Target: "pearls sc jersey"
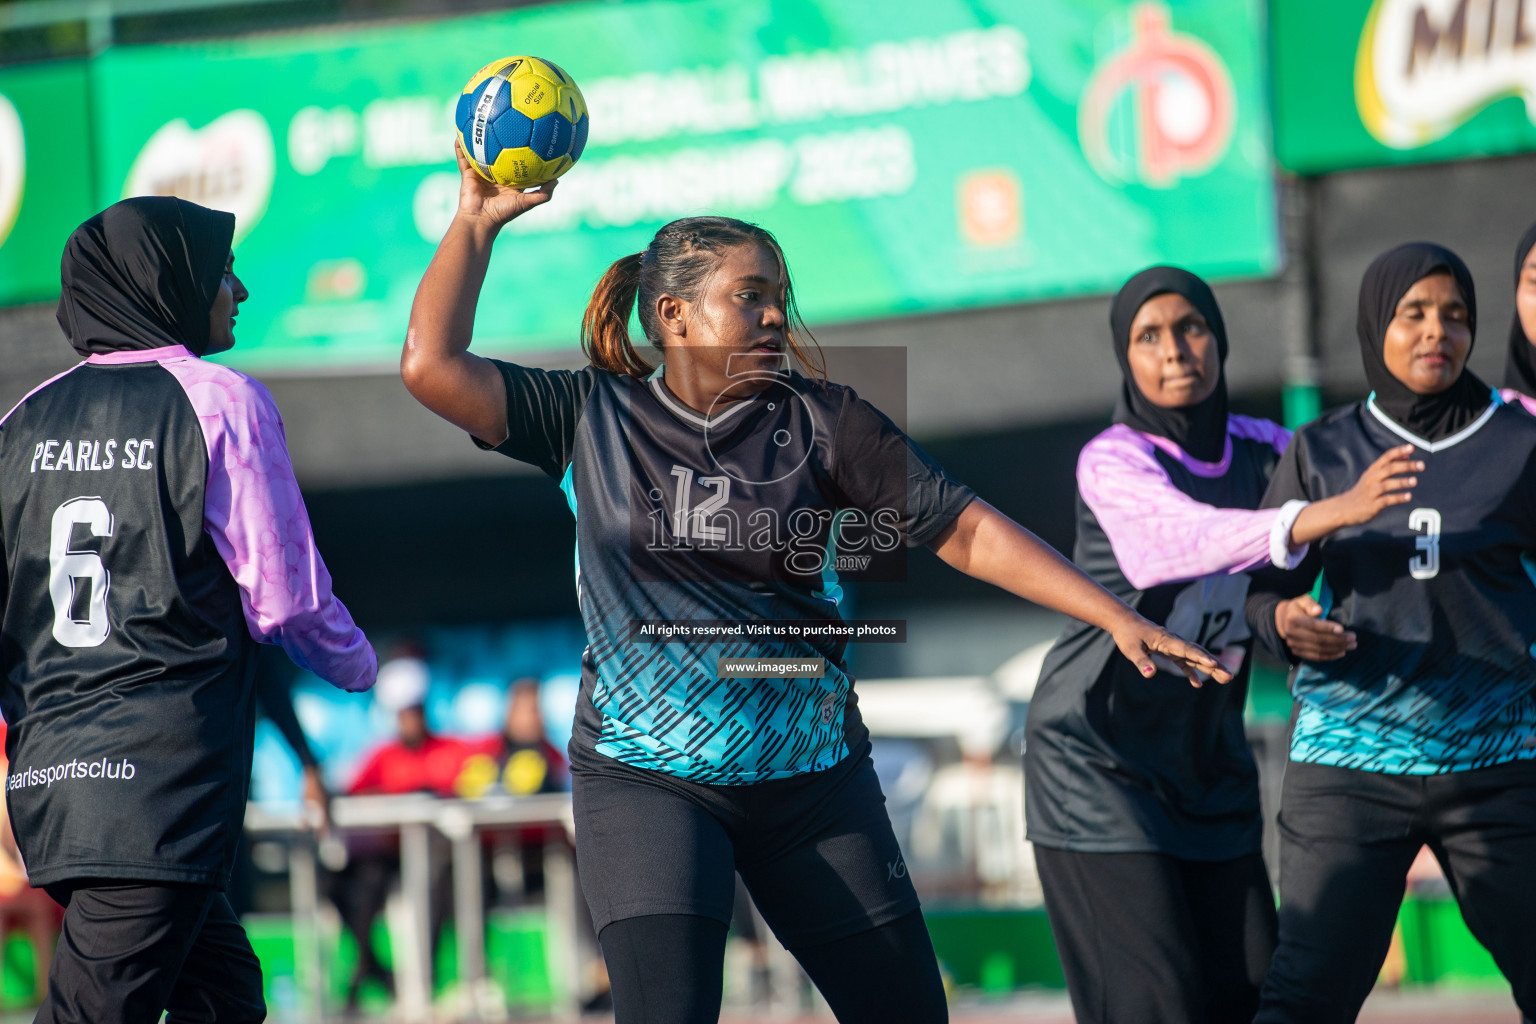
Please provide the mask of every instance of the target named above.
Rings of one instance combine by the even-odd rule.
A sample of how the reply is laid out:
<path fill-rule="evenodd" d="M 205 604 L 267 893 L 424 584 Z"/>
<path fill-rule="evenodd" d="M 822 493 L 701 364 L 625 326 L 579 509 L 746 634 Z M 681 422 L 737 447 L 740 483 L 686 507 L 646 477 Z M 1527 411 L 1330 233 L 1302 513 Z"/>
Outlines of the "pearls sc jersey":
<path fill-rule="evenodd" d="M 347 689 L 367 689 L 377 671 L 373 651 L 331 590 L 289 463 L 281 421 L 266 389 L 234 370 L 197 358 L 181 345 L 93 356 L 29 394 L 0 424 L 0 524 L 4 540 L 4 603 L 0 629 L 0 708 L 9 724 L 7 798 L 11 822 L 34 886 L 87 877 L 225 885 L 242 830 L 253 738 L 253 640 L 280 644 L 296 663 Z"/>
<path fill-rule="evenodd" d="M 841 582 L 851 570 L 869 577 L 903 556 L 901 546 L 924 544 L 944 530 L 975 495 L 951 479 L 899 429 L 849 388 L 788 373 L 771 374 L 759 394 L 703 416 L 672 395 L 659 372 L 646 382 L 593 368 L 549 372 L 497 362 L 507 388 L 509 438 L 495 450 L 535 465 L 559 481 L 577 521 L 576 572 L 579 601 L 588 638 L 572 745 L 573 764 L 594 754 L 703 783 L 735 786 L 825 770 L 862 744 L 865 734 L 843 659 L 845 639 L 814 635 L 816 627 L 840 623 Z M 824 678 L 722 678 L 717 658 L 825 658 Z M 741 627 L 735 635 L 663 642 L 636 632 L 643 623 L 721 622 Z M 752 627 L 775 622 L 810 622 L 812 636 L 772 639 L 752 634 Z"/>
<path fill-rule="evenodd" d="M 1342 494 L 1384 452 L 1407 441 L 1415 445 L 1414 457 L 1426 463 L 1408 503 L 1387 509 L 1366 525 L 1341 529 L 1318 543 L 1295 575 L 1258 582 L 1248 611 L 1255 633 L 1283 654 L 1273 621 L 1274 599 L 1305 592 L 1321 569 L 1324 614 L 1357 634 L 1357 647 L 1338 660 L 1296 665 L 1290 683 L 1299 703 L 1290 754 L 1292 760 L 1395 774 L 1435 774 L 1480 768 L 1536 756 L 1536 521 L 1536 418 L 1493 393 L 1487 411 L 1465 429 L 1434 443 L 1417 438 L 1382 412 L 1371 399 L 1332 412 L 1299 430 L 1265 497 L 1266 506 Z"/>

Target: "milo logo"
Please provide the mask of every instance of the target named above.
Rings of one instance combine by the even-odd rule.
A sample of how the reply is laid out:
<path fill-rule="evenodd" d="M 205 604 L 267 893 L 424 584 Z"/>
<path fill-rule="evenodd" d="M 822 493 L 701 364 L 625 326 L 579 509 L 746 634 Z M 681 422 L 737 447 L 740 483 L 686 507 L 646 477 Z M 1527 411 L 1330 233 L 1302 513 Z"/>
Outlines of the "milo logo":
<path fill-rule="evenodd" d="M 270 198 L 275 170 L 274 140 L 266 120 L 253 109 L 232 110 L 196 130 L 184 118 L 168 122 L 151 135 L 135 159 L 123 188 L 122 196 L 171 195 L 236 215 L 235 241 L 245 237 L 260 219 Z"/>
<path fill-rule="evenodd" d="M 1362 123 L 1379 142 L 1397 149 L 1412 149 L 1447 135 L 1491 103 L 1512 94 L 1523 98 L 1532 121 L 1536 123 L 1536 4 L 1524 0 L 1375 0 L 1362 32 L 1355 63 L 1355 95 Z"/>
<path fill-rule="evenodd" d="M 24 187 L 26 166 L 24 133 L 20 116 L 14 104 L 4 95 L 0 93 L 0 244 L 3 244 L 13 227 L 19 213 Z"/>

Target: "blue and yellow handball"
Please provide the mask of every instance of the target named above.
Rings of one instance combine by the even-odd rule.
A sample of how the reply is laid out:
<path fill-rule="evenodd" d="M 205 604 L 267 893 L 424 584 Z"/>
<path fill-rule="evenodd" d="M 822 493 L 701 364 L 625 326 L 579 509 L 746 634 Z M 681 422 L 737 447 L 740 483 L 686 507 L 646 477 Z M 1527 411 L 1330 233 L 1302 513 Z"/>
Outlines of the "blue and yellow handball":
<path fill-rule="evenodd" d="M 465 85 L 456 106 L 455 119 L 462 148 L 481 177 L 498 185 L 522 189 L 537 186 L 560 177 L 579 159 L 587 141 L 589 119 L 584 97 L 575 82 L 557 64 L 522 54 L 494 61 L 477 71 Z"/>

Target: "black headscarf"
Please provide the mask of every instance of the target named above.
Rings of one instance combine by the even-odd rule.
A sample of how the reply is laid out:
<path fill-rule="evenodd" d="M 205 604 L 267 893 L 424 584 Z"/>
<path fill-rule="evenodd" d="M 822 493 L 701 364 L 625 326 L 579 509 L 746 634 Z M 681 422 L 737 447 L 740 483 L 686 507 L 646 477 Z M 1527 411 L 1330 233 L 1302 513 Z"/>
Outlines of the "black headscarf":
<path fill-rule="evenodd" d="M 1443 246 L 1422 242 L 1405 244 L 1380 255 L 1368 267 L 1361 283 L 1357 327 L 1367 380 L 1375 393 L 1375 403 L 1386 415 L 1415 435 L 1431 443 L 1455 433 L 1483 414 L 1490 402 L 1491 389 L 1467 368 L 1447 390 L 1431 395 L 1418 395 L 1389 371 L 1383 358 L 1384 337 L 1400 300 L 1419 280 L 1436 272 L 1449 272 L 1454 279 L 1468 308 L 1468 325 L 1474 340 L 1476 332 L 1476 299 L 1471 273 L 1458 255 Z"/>
<path fill-rule="evenodd" d="M 1124 378 L 1113 420 L 1140 431 L 1168 438 L 1193 457 L 1205 462 L 1219 462 L 1225 454 L 1227 427 L 1227 396 L 1224 368 L 1228 345 L 1223 317 L 1210 287 L 1199 277 L 1181 268 L 1157 265 L 1137 273 L 1125 283 L 1112 301 L 1110 317 L 1114 350 Z M 1203 315 L 1217 343 L 1220 364 L 1216 386 L 1211 395 L 1195 405 L 1167 409 L 1154 404 L 1136 387 L 1129 362 L 1130 330 L 1137 314 L 1144 303 L 1156 296 L 1171 293 L 1182 296 Z"/>
<path fill-rule="evenodd" d="M 62 293 L 56 318 L 73 347 L 83 356 L 132 349 L 147 349 L 182 344 L 200 356 L 209 344 L 210 315 L 231 249 L 235 216 L 172 197 L 139 197 L 120 201 L 83 223 L 68 239 L 62 261 Z"/>
<path fill-rule="evenodd" d="M 1504 381 L 1504 386 L 1530 396 L 1536 396 L 1536 339 L 1529 338 L 1525 333 L 1517 307 L 1511 326 Z M 1517 290 L 1524 266 L 1536 244 L 1536 223 L 1532 223 L 1522 237 L 1516 251 L 1515 274 Z"/>

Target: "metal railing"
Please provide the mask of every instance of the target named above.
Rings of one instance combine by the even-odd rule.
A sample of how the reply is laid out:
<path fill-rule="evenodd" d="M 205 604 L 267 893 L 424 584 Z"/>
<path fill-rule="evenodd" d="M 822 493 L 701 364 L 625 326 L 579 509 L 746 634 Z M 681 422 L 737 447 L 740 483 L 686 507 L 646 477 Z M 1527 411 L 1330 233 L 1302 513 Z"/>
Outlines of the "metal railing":
<path fill-rule="evenodd" d="M 430 833 L 435 830 L 450 842 L 452 849 L 454 927 L 456 931 L 460 984 L 471 997 L 479 992 L 487 971 L 483 914 L 480 834 L 484 829 L 543 825 L 560 830 L 566 840 L 546 848 L 546 897 L 549 923 L 547 956 L 560 1003 L 553 1008 L 556 1019 L 569 1020 L 578 1017 L 581 954 L 577 915 L 587 913 L 578 891 L 572 856 L 574 826 L 569 793 L 517 797 L 503 796 L 471 801 L 417 795 L 336 797 L 331 804 L 332 823 L 339 833 L 383 830 L 400 834 L 401 885 L 412 919 L 394 963 L 400 986 L 397 1013 L 408 1024 L 422 1024 L 432 1018 L 431 902 L 432 852 Z M 296 966 L 301 978 L 303 1020 L 325 1020 L 324 961 L 318 923 L 318 874 L 315 848 L 298 808 L 278 812 L 253 803 L 248 806 L 244 827 L 252 835 L 283 839 L 289 843 L 290 888 L 296 947 Z M 503 1019 L 505 1009 L 472 999 L 464 1017 L 476 1019 Z"/>

